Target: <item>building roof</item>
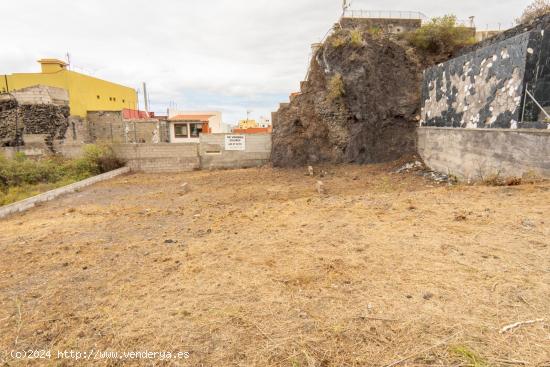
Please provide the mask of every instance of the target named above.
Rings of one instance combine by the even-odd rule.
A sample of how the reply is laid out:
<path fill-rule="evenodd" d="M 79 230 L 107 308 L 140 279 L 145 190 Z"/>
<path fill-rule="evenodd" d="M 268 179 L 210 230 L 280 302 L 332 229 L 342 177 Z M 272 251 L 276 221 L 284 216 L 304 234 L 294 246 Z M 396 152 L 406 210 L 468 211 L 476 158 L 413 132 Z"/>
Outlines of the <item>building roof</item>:
<path fill-rule="evenodd" d="M 215 115 L 177 115 L 172 117 L 171 118 L 170 116 L 169 121 L 194 121 L 205 122 L 209 122 L 210 118 L 214 116 Z"/>
<path fill-rule="evenodd" d="M 37 61 L 41 64 L 54 64 L 63 66 L 67 66 L 68 64 L 62 60 L 50 58 L 44 58 Z"/>

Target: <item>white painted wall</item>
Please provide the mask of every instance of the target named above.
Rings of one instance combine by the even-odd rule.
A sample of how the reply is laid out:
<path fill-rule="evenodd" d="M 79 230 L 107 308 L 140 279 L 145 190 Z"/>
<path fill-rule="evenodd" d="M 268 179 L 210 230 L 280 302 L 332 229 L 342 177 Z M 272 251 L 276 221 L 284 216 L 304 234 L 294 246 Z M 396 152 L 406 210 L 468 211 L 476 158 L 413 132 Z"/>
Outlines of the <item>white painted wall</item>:
<path fill-rule="evenodd" d="M 178 115 L 187 115 L 191 116 L 195 115 L 199 116 L 206 115 L 212 115 L 209 120 L 209 126 L 213 133 L 223 133 L 222 120 L 222 113 L 218 111 L 188 111 L 182 110 L 168 109 L 168 119 Z"/>

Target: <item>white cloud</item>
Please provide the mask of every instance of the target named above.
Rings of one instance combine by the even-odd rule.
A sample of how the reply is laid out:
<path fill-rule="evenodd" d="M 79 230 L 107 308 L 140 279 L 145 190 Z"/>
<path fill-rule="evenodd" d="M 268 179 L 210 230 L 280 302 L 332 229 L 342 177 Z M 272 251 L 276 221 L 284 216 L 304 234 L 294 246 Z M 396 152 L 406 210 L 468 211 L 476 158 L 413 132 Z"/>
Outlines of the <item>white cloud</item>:
<path fill-rule="evenodd" d="M 37 59 L 44 57 L 63 58 L 67 50 L 71 53 L 73 64 L 80 71 L 137 88 L 147 80 L 153 106 L 159 112 L 164 111 L 170 101 L 176 101 L 180 108 L 202 109 L 206 105 L 222 108 L 226 114 L 224 119 L 231 122 L 241 117 L 247 108 L 254 110 L 257 116 L 266 115 L 298 88 L 300 80 L 304 78 L 310 52 L 310 44 L 319 40 L 337 19 L 340 13 L 341 0 L 213 0 L 209 1 L 183 0 L 57 0 L 53 2 L 38 0 L 4 1 L 0 6 L 0 13 L 9 15 L 2 18 L 3 39 L 0 51 L 0 74 L 38 70 Z M 529 1 L 525 0 L 488 0 L 481 6 L 478 0 L 468 0 L 449 2 L 421 0 L 375 0 L 363 5 L 362 0 L 356 0 L 351 4 L 355 8 L 417 10 L 432 16 L 453 13 L 464 19 L 471 15 L 477 15 L 477 24 L 482 28 L 489 23 L 493 28 L 499 22 L 507 28 Z"/>

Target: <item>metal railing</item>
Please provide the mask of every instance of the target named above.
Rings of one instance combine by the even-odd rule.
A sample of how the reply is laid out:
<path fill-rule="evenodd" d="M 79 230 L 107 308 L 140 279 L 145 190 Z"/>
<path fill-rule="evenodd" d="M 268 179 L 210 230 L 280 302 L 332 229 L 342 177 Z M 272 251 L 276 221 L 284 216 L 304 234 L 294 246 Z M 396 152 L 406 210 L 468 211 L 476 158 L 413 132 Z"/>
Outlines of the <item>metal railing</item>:
<path fill-rule="evenodd" d="M 344 17 L 359 18 L 387 19 L 418 19 L 424 21 L 428 19 L 426 15 L 420 12 L 408 11 L 377 10 L 356 10 L 346 9 L 343 15 Z"/>

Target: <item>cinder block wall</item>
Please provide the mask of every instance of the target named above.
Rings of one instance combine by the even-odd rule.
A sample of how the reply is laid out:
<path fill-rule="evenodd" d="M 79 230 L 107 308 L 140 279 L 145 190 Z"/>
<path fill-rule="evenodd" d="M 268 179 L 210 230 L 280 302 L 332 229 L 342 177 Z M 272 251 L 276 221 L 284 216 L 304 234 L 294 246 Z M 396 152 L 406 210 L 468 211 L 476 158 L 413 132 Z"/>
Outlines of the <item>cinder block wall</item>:
<path fill-rule="evenodd" d="M 245 151 L 230 151 L 225 149 L 225 136 L 235 134 L 201 134 L 200 143 L 184 143 L 178 144 L 174 143 L 116 144 L 112 145 L 115 153 L 118 157 L 127 161 L 127 165 L 134 171 L 149 172 L 177 172 L 201 169 L 213 169 L 244 168 L 260 166 L 270 162 L 271 148 L 271 134 L 245 134 Z M 57 149 L 66 157 L 75 158 L 81 156 L 83 145 L 60 144 Z M 11 152 L 5 152 L 6 156 Z"/>
<path fill-rule="evenodd" d="M 115 143 L 152 143 L 153 131 L 157 130 L 160 135 L 159 126 L 159 121 L 154 119 L 150 120 L 123 120 L 121 111 L 94 111 L 87 114 L 87 118 L 91 134 L 94 140 Z"/>
<path fill-rule="evenodd" d="M 127 161 L 127 165 L 134 171 L 151 172 L 175 172 L 188 171 L 200 169 L 200 161 L 198 153 L 198 144 L 177 144 L 162 143 L 158 144 L 118 144 L 113 146 L 116 155 L 121 158 Z"/>
<path fill-rule="evenodd" d="M 245 151 L 231 151 L 225 149 L 225 136 L 230 134 L 209 134 L 207 135 L 201 135 L 199 151 L 202 169 L 209 169 L 232 168 L 244 168 L 260 166 L 269 162 L 271 157 L 271 134 L 238 134 L 245 137 Z"/>

